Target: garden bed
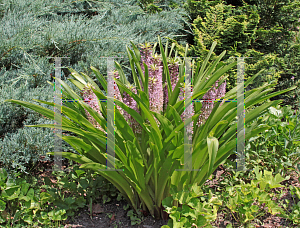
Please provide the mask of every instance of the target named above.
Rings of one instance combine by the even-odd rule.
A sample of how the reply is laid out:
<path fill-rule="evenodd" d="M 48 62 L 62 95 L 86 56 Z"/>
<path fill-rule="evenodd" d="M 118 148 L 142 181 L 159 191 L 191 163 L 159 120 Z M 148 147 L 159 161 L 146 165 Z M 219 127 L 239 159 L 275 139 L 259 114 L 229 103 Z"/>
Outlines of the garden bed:
<path fill-rule="evenodd" d="M 119 201 L 114 197 L 110 202 L 104 204 L 100 202 L 95 202 L 93 205 L 93 213 L 91 218 L 90 214 L 89 207 L 87 206 L 79 210 L 74 217 L 70 217 L 66 220 L 61 222 L 62 227 L 122 227 L 145 228 L 159 228 L 164 225 L 166 225 L 168 221 L 156 220 L 149 215 L 140 217 L 142 221 L 138 222 L 138 216 L 136 216 L 136 220 L 137 224 L 133 225 L 131 224 L 132 220 L 127 216 L 128 210 L 127 202 L 123 200 Z M 290 212 L 294 202 L 297 203 L 297 197 L 290 195 L 289 186 L 300 187 L 299 176 L 294 170 L 289 173 L 286 174 L 290 176 L 290 179 L 282 182 L 283 187 L 271 189 L 272 193 L 277 193 L 281 192 L 281 197 L 279 198 L 273 197 L 272 200 L 276 201 L 278 205 L 287 204 L 285 200 L 288 200 L 287 210 Z M 227 184 L 223 181 L 232 179 L 234 174 L 230 172 L 222 165 L 220 165 L 203 187 L 205 193 L 210 188 L 214 194 L 215 193 L 221 192 L 219 187 Z M 254 227 L 298 227 L 298 225 L 293 225 L 291 221 L 271 214 L 267 212 L 267 208 L 265 208 L 266 213 L 259 221 L 253 222 Z M 53 165 L 53 162 L 47 162 L 39 161 L 37 164 L 32 175 L 39 178 L 41 180 L 47 176 L 55 185 L 56 181 L 55 176 L 51 174 L 51 169 Z M 231 223 L 235 227 L 239 227 L 232 214 L 229 210 L 218 210 L 218 215 L 216 221 L 211 224 L 216 227 L 227 227 L 227 225 Z M 70 166 L 67 160 L 64 160 L 62 167 L 65 171 Z M 246 183 L 251 182 L 248 180 L 244 180 Z M 126 211 L 122 208 L 127 206 Z"/>

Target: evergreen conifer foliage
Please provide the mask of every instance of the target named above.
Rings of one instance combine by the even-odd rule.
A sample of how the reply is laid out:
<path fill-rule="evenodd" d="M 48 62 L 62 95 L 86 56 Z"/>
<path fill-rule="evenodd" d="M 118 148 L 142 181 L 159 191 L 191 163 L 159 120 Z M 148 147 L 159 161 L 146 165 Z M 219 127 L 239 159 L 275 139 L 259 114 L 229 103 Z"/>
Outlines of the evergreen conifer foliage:
<path fill-rule="evenodd" d="M 259 14 L 255 11 L 255 7 L 249 6 L 238 8 L 231 5 L 227 5 L 224 1 L 208 1 L 204 0 L 202 1 L 188 1 L 186 5 L 187 10 L 191 15 L 191 19 L 195 18 L 192 23 L 193 29 L 195 34 L 194 39 L 194 43 L 191 47 L 189 54 L 195 56 L 200 56 L 198 61 L 202 62 L 207 54 L 211 45 L 215 40 L 218 43 L 215 50 L 214 56 L 220 54 L 226 49 L 225 59 L 222 63 L 229 63 L 235 59 L 228 59 L 232 57 L 249 56 L 245 53 L 250 49 L 252 44 L 255 40 L 259 21 Z M 236 69 L 232 69 L 228 72 L 229 76 L 227 86 L 227 90 L 229 90 L 236 86 Z M 245 77 L 247 80 L 247 64 L 246 67 L 246 73 Z"/>
<path fill-rule="evenodd" d="M 208 53 L 208 48 L 213 41 L 217 41 L 216 54 L 220 54 L 223 50 L 227 51 L 225 58 L 232 57 L 252 57 L 250 58 L 245 58 L 245 81 L 259 72 L 260 74 L 249 88 L 253 88 L 261 86 L 265 82 L 269 83 L 272 81 L 279 84 L 276 87 L 276 91 L 282 90 L 296 83 L 300 80 L 298 61 L 300 57 L 298 50 L 299 42 L 297 38 L 299 32 L 300 0 L 281 0 L 277 1 L 269 0 L 264 0 L 244 1 L 242 5 L 237 1 L 226 1 L 188 0 L 185 7 L 191 18 L 190 22 L 194 25 L 194 40 L 188 54 L 194 56 L 200 56 L 200 61 L 204 61 L 201 57 Z M 294 90 L 271 99 L 284 99 L 283 105 L 287 104 L 291 104 L 296 108 L 298 101 Z M 228 91 L 235 86 L 236 80 L 236 69 L 230 69 L 227 87 Z M 225 63 L 233 61 L 233 59 L 228 59 Z M 178 46 L 178 50 L 183 49 Z"/>
<path fill-rule="evenodd" d="M 233 50 L 240 53 L 245 53 L 246 51 L 254 40 L 257 27 L 259 20 L 259 15 L 254 12 L 249 12 L 242 14 L 234 9 L 231 5 L 217 4 L 217 5 L 209 7 L 206 12 L 206 14 L 203 18 L 198 16 L 193 22 L 197 39 L 196 53 L 204 49 L 208 49 L 215 40 L 218 40 L 219 44 L 215 52 L 219 55 L 223 50 L 228 50 L 227 57 L 231 56 Z"/>

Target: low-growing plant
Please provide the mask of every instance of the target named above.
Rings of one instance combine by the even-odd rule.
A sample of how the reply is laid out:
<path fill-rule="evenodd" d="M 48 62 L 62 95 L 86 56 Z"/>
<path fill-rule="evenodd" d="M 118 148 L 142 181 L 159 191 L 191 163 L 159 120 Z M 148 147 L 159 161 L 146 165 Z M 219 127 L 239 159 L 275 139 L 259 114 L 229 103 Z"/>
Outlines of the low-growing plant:
<path fill-rule="evenodd" d="M 53 206 L 56 206 L 65 210 L 67 216 L 73 216 L 76 209 L 84 207 L 86 205 L 86 201 L 83 195 L 81 196 L 77 195 L 76 199 L 75 201 L 75 197 L 71 196 L 67 197 L 63 193 L 64 187 L 74 191 L 72 182 L 68 183 L 69 179 L 65 177 L 61 178 L 58 174 L 57 177 L 57 183 L 55 187 L 51 187 L 51 185 L 53 185 L 51 181 L 48 177 L 45 177 L 45 184 L 40 187 L 44 189 L 51 195 L 53 201 Z M 86 187 L 84 186 L 81 188 L 84 189 Z M 81 182 L 85 183 L 85 180 Z M 83 190 L 81 191 L 84 192 Z"/>
<path fill-rule="evenodd" d="M 47 192 L 40 192 L 40 189 L 36 189 L 31 187 L 32 183 L 28 183 L 25 179 L 21 178 L 15 178 L 15 179 L 8 177 L 6 170 L 0 167 L 0 186 L 1 190 L 0 203 L 0 224 L 15 227 L 19 225 L 23 227 L 30 225 L 33 226 L 41 224 L 45 224 L 49 225 L 53 221 L 57 222 L 56 223 L 55 227 L 57 227 L 59 221 L 67 219 L 66 210 L 59 208 L 50 207 L 49 204 L 52 200 L 51 194 Z"/>
<path fill-rule="evenodd" d="M 82 208 L 88 205 L 91 212 L 93 202 L 98 201 L 102 198 L 102 203 L 104 204 L 111 201 L 111 197 L 117 196 L 117 200 L 121 200 L 122 196 L 112 184 L 106 181 L 106 179 L 98 175 L 91 170 L 85 170 L 78 167 L 80 166 L 76 164 L 68 168 L 69 172 L 67 174 L 63 171 L 53 171 L 52 174 L 54 174 L 57 180 L 57 181 L 54 185 L 48 177 L 44 177 L 45 184 L 40 187 L 48 190 L 51 195 L 54 199 L 53 204 L 57 206 L 66 210 L 66 216 L 73 216 L 77 209 Z M 92 216 L 92 213 L 89 214 Z"/>
<path fill-rule="evenodd" d="M 171 215 L 167 225 L 162 226 L 162 228 L 189 228 L 194 226 L 201 227 L 213 227 L 209 224 L 216 220 L 219 206 L 223 204 L 217 196 L 215 196 L 209 189 L 209 194 L 204 194 L 200 186 L 194 185 L 189 189 L 185 188 L 185 189 L 179 192 L 174 185 L 170 190 L 172 196 L 164 199 L 162 203 L 165 208 L 167 213 Z M 178 201 L 180 206 L 174 206 L 174 201 Z"/>
<path fill-rule="evenodd" d="M 243 183 L 240 185 L 231 186 L 226 188 L 226 192 L 222 193 L 224 205 L 230 210 L 235 220 L 242 225 L 251 226 L 250 223 L 252 221 L 258 221 L 258 219 L 267 213 L 266 208 L 267 207 L 269 213 L 273 214 L 278 214 L 278 216 L 284 216 L 284 210 L 280 207 L 272 200 L 273 194 L 268 191 L 274 188 L 281 187 L 285 187 L 279 183 L 286 180 L 279 175 L 281 174 L 276 174 L 274 178 L 272 175 L 272 172 L 264 170 L 264 174 L 260 171 L 258 165 L 254 170 L 256 177 L 256 179 L 247 184 Z M 259 184 L 259 187 L 256 186 Z"/>
<path fill-rule="evenodd" d="M 290 213 L 287 209 L 287 205 L 288 203 L 289 205 L 290 201 L 286 199 L 286 202 L 287 204 L 283 204 L 283 206 L 285 210 L 287 213 L 282 216 L 283 217 L 288 219 L 293 222 L 294 225 L 300 225 L 300 188 L 298 187 L 293 186 L 289 186 L 291 195 L 294 196 L 295 194 L 297 199 L 292 198 L 293 202 L 293 205 Z"/>
<path fill-rule="evenodd" d="M 246 155 L 250 162 L 254 166 L 262 164 L 269 169 L 274 169 L 276 173 L 280 170 L 285 171 L 288 169 L 294 170 L 298 162 L 299 164 L 300 146 L 300 113 L 291 109 L 291 106 L 280 107 L 279 105 L 276 107 L 270 107 L 268 113 L 262 117 L 261 117 L 254 121 L 258 124 L 266 124 L 272 128 L 254 137 L 250 138 L 246 147 Z"/>
<path fill-rule="evenodd" d="M 130 210 L 127 212 L 127 216 L 130 217 L 131 223 L 131 225 L 141 224 L 142 220 L 141 219 L 141 212 L 139 211 L 138 210 L 136 214 L 134 211 L 135 210 Z"/>
<path fill-rule="evenodd" d="M 106 181 L 106 179 L 98 175 L 91 170 L 84 170 L 79 168 L 79 165 L 75 164 L 67 169 L 71 170 L 67 174 L 62 171 L 53 171 L 52 173 L 56 178 L 56 183 L 52 183 L 49 177 L 44 177 L 45 184 L 39 187 L 34 188 L 29 186 L 38 186 L 36 177 L 24 178 L 20 177 L 21 173 L 17 174 L 13 177 L 9 177 L 4 167 L 0 169 L 0 186 L 1 190 L 0 203 L 0 224 L 15 226 L 21 223 L 21 227 L 32 225 L 49 225 L 54 221 L 57 228 L 59 222 L 73 216 L 78 209 L 90 204 L 90 210 L 93 201 L 100 200 L 102 195 L 103 203 L 109 202 L 111 198 L 117 196 L 117 200 L 121 200 L 122 196 L 112 184 Z"/>
<path fill-rule="evenodd" d="M 220 195 L 225 191 L 226 191 L 226 187 L 235 187 L 233 186 L 238 185 L 243 181 L 246 183 L 250 182 L 250 180 L 255 178 L 255 174 L 249 169 L 249 170 L 236 171 L 236 161 L 234 162 L 230 162 L 228 161 L 222 166 L 226 169 L 224 170 L 229 170 L 231 171 L 227 171 L 223 174 L 226 174 L 225 178 L 220 179 L 220 181 L 218 183 L 215 194 Z M 248 169 L 248 165 L 246 160 L 245 164 L 245 168 Z M 204 190 L 208 191 L 210 189 L 208 186 L 204 186 L 207 188 Z"/>

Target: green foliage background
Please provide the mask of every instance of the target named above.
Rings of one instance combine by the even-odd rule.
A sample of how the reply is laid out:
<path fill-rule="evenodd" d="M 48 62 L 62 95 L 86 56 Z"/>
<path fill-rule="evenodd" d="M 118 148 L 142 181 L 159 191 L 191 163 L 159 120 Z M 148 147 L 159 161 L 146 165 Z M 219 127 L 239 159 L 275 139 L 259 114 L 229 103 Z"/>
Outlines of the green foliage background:
<path fill-rule="evenodd" d="M 218 0 L 212 1 L 202 0 L 200 1 L 188 0 L 184 6 L 190 16 L 190 21 L 193 27 L 194 35 L 189 37 L 191 46 L 187 54 L 200 57 L 199 62 L 203 61 L 203 57 L 207 53 L 210 46 L 214 41 L 218 42 L 215 52 L 216 56 L 226 49 L 227 62 L 233 61 L 229 58 L 238 57 L 245 57 L 245 80 L 262 70 L 261 74 L 249 89 L 260 86 L 265 82 L 269 83 L 273 80 L 278 83 L 276 90 L 277 91 L 287 88 L 299 81 L 300 77 L 299 70 L 299 32 L 300 4 L 299 0 L 261 1 L 224 1 Z M 283 105 L 290 104 L 297 109 L 299 99 L 293 90 L 289 93 L 275 97 L 274 99 L 284 99 Z M 227 87 L 228 90 L 235 86 L 236 82 L 236 70 L 232 70 Z M 184 54 L 182 46 L 178 45 L 177 47 L 182 56 Z M 290 79 L 294 76 L 294 81 Z"/>
<path fill-rule="evenodd" d="M 175 38 L 185 45 L 184 36 L 184 25 L 188 19 L 183 8 L 175 7 L 176 0 L 171 8 L 162 1 L 159 6 L 163 9 L 160 13 L 146 12 L 138 5 L 139 1 L 110 0 L 106 1 L 86 1 L 56 0 L 51 2 L 42 0 L 0 0 L 0 79 L 0 163 L 8 169 L 15 170 L 19 169 L 25 172 L 29 163 L 37 161 L 39 155 L 45 155 L 53 146 L 54 140 L 51 136 L 43 149 L 24 151 L 25 140 L 17 140 L 14 135 L 18 138 L 24 125 L 41 123 L 46 120 L 41 116 L 17 105 L 3 104 L 3 99 L 16 99 L 36 103 L 31 99 L 39 99 L 53 102 L 53 87 L 47 83 L 47 80 L 53 82 L 53 78 L 49 75 L 55 76 L 54 59 L 49 57 L 57 57 L 68 56 L 70 59 L 62 59 L 62 67 L 70 67 L 79 72 L 83 72 L 90 75 L 91 71 L 90 66 L 97 67 L 103 75 L 106 75 L 106 59 L 99 57 L 126 56 L 126 45 L 130 46 L 130 40 L 136 43 L 151 42 L 157 42 L 157 35 Z M 35 137 L 34 142 L 43 142 L 43 134 L 38 134 L 32 129 L 27 129 L 25 136 L 29 138 Z M 70 73 L 66 68 L 62 68 L 62 79 L 75 90 L 79 92 L 77 88 L 66 80 Z M 118 58 L 117 61 L 124 65 L 129 66 L 127 58 Z M 126 75 L 131 81 L 131 72 L 127 69 Z M 50 129 L 44 129 L 45 133 L 54 135 Z M 66 151 L 73 150 L 69 145 L 65 143 Z M 30 115 L 35 116 L 29 120 Z M 97 81 L 93 75 L 92 79 Z M 43 105 L 49 109 L 48 105 Z M 35 155 L 36 159 L 32 160 Z"/>
<path fill-rule="evenodd" d="M 166 38 L 177 43 L 176 48 L 180 56 L 184 56 L 186 44 L 189 44 L 188 56 L 199 56 L 198 61 L 202 62 L 213 42 L 217 40 L 218 44 L 213 54 L 214 58 L 223 51 L 227 51 L 223 63 L 232 62 L 234 57 L 253 57 L 245 59 L 245 80 L 261 71 L 261 76 L 256 79 L 249 89 L 274 80 L 278 82 L 276 90 L 281 90 L 291 86 L 299 81 L 299 47 L 299 34 L 298 30 L 300 14 L 299 0 L 261 1 L 226 1 L 216 0 L 212 1 L 204 0 L 199 1 L 187 0 L 132 0 L 124 1 L 120 0 L 98 1 L 86 0 L 82 1 L 60 0 L 51 1 L 37 0 L 0 0 L 0 37 L 0 140 L 0 154 L 7 153 L 7 161 L 0 155 L 0 163 L 8 168 L 17 159 L 11 159 L 10 153 L 19 156 L 24 156 L 16 166 L 25 171 L 28 162 L 23 147 L 26 143 L 14 139 L 12 135 L 20 133 L 26 121 L 30 124 L 46 121 L 42 116 L 18 105 L 3 104 L 4 99 L 16 99 L 31 102 L 33 98 L 49 101 L 53 100 L 53 89 L 46 80 L 53 82 L 54 70 L 54 59 L 49 57 L 69 56 L 69 59 L 62 59 L 62 67 L 70 67 L 79 72 L 83 72 L 90 76 L 102 88 L 93 75 L 89 66 L 94 65 L 105 77 L 106 73 L 106 59 L 99 57 L 116 56 L 121 57 L 126 55 L 125 48 L 132 41 L 136 44 L 147 42 L 156 42 L 157 35 L 161 36 L 165 43 Z M 293 90 L 274 99 L 284 99 L 283 105 L 291 104 L 294 108 L 298 108 L 297 90 Z M 231 69 L 227 86 L 228 90 L 235 86 L 236 80 L 236 69 Z M 73 85 L 66 80 L 70 73 L 66 68 L 62 68 L 62 78 L 73 90 L 78 91 Z M 37 142 L 42 142 L 42 136 L 33 132 L 33 128 L 27 130 L 28 140 L 34 136 Z M 48 142 L 46 146 L 38 151 L 39 155 L 45 154 L 53 145 L 53 139 Z M 127 58 L 117 58 L 122 66 L 129 66 Z M 125 69 L 125 74 L 129 81 L 133 82 L 131 73 L 129 68 Z M 54 134 L 50 129 L 43 129 L 48 134 Z M 73 150 L 69 145 L 64 144 L 66 150 Z"/>

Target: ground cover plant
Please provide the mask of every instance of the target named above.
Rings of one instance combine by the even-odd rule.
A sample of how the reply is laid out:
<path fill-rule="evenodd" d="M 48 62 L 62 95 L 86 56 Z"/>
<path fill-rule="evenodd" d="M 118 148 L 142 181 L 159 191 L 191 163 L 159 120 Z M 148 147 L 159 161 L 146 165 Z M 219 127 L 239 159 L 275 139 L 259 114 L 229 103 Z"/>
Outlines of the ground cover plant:
<path fill-rule="evenodd" d="M 236 114 L 236 108 L 232 103 L 216 104 L 208 118 L 203 125 L 198 126 L 196 121 L 193 126 L 193 144 L 200 149 L 200 144 L 204 148 L 196 151 L 199 157 L 205 158 L 200 164 L 196 162 L 192 163 L 195 168 L 203 167 L 197 175 L 190 172 L 175 173 L 175 167 L 182 167 L 183 148 L 182 139 L 184 123 L 179 116 L 184 113 L 183 102 L 178 99 L 181 84 L 184 78 L 184 70 L 179 70 L 179 79 L 173 92 L 171 85 L 170 73 L 168 68 L 166 48 L 159 42 L 161 56 L 163 64 L 162 79 L 156 78 L 160 82 L 167 80 L 169 98 L 166 111 L 149 111 L 150 104 L 148 91 L 140 88 L 150 88 L 147 84 L 154 80 L 148 76 L 152 75 L 144 63 L 144 73 L 140 65 L 140 57 L 138 49 L 134 45 L 134 50 L 127 49 L 130 60 L 135 83 L 138 89 L 136 94 L 126 87 L 127 82 L 120 65 L 116 64 L 121 79 L 115 79 L 120 92 L 124 91 L 134 99 L 139 106 L 139 113 L 121 101 L 115 100 L 116 104 L 132 116 L 142 127 L 142 142 L 146 141 L 151 143 L 139 145 L 137 138 L 139 132 L 134 132 L 117 108 L 116 155 L 116 168 L 123 168 L 125 173 L 109 173 L 98 170 L 106 168 L 105 141 L 104 135 L 106 111 L 99 113 L 84 102 L 68 103 L 67 107 L 62 106 L 62 112 L 71 119 L 69 120 L 63 117 L 63 129 L 76 133 L 81 137 L 66 136 L 62 138 L 71 144 L 79 153 L 61 152 L 63 156 L 82 164 L 80 168 L 91 169 L 98 172 L 114 185 L 137 212 L 140 206 L 156 218 L 163 218 L 162 200 L 170 195 L 169 190 L 172 186 L 176 186 L 179 191 L 186 186 L 191 186 L 195 184 L 201 187 L 220 164 L 224 163 L 227 157 L 231 155 L 235 145 L 235 130 L 232 122 Z M 236 64 L 235 63 L 225 66 L 217 65 L 223 54 L 206 69 L 206 65 L 214 48 L 212 48 L 205 64 L 197 66 L 195 78 L 196 82 L 193 87 L 193 99 L 203 96 L 220 77 L 225 72 Z M 271 85 L 266 85 L 246 93 L 246 109 L 279 93 L 283 93 L 294 88 L 268 95 Z M 95 86 L 92 90 L 98 99 L 105 98 L 98 86 L 85 74 L 80 75 L 73 70 L 72 74 L 77 81 L 76 86 L 83 89 L 88 82 Z M 273 101 L 251 109 L 246 120 L 247 124 L 265 112 L 270 107 L 276 105 L 281 101 Z M 54 113 L 40 106 L 14 100 L 8 100 L 25 106 L 39 112 L 49 118 L 54 120 Z M 60 81 L 65 90 L 63 94 L 67 98 L 79 99 L 80 97 L 69 88 L 65 83 Z M 246 135 L 246 140 L 269 128 L 268 126 L 255 124 L 256 129 Z M 107 85 L 103 77 L 96 69 L 92 68 L 104 88 L 107 90 Z M 103 129 L 99 129 L 89 122 L 86 111 L 92 116 Z M 194 106 L 195 114 L 193 120 L 197 120 L 202 106 Z M 235 88 L 223 97 L 227 98 L 234 97 Z M 226 110 L 227 115 L 222 117 L 219 113 Z M 54 127 L 54 125 L 40 125 L 40 127 Z M 105 110 L 105 104 L 99 102 L 103 110 Z M 245 84 L 246 87 L 252 80 L 248 80 Z M 39 101 L 51 105 L 55 103 Z M 151 125 L 147 124 L 145 120 L 150 121 Z M 219 121 L 226 126 L 221 127 Z M 160 124 L 155 121 L 154 116 L 158 120 Z M 169 148 L 168 154 L 164 151 Z M 139 73 L 140 80 L 136 77 Z M 136 66 L 138 72 L 134 71 Z M 111 160 L 108 154 L 108 161 Z M 127 157 L 132 157 L 128 161 Z"/>
<path fill-rule="evenodd" d="M 227 211 L 228 214 L 230 214 L 230 210 L 226 210 L 227 206 L 223 204 L 221 206 L 219 200 L 223 201 L 231 199 L 225 194 L 229 191 L 220 191 L 225 193 L 219 194 L 218 195 L 218 191 L 214 192 L 213 188 L 205 184 L 203 187 L 197 190 L 196 186 L 193 188 L 188 190 L 187 194 L 192 194 L 191 197 L 195 199 L 183 202 L 190 202 L 187 204 L 191 205 L 196 202 L 200 200 L 200 202 L 196 205 L 203 205 L 203 207 L 196 207 L 196 209 L 202 212 L 202 216 L 210 217 L 209 221 L 215 221 L 214 215 L 217 211 L 218 215 L 222 211 Z M 299 191 L 299 187 L 287 186 L 286 189 L 291 189 L 291 193 L 292 193 L 296 196 L 290 199 L 293 203 L 290 211 L 289 209 L 289 205 L 285 203 L 282 207 L 284 210 L 286 207 L 286 213 L 289 218 L 290 223 L 289 226 L 282 226 L 285 227 L 297 227 L 297 222 L 299 219 L 299 215 L 296 210 L 299 210 L 299 206 L 297 206 L 297 202 L 299 202 L 299 195 L 297 198 L 297 191 Z M 110 196 L 111 195 L 118 195 L 118 193 L 110 187 L 109 183 L 102 182 L 104 183 L 99 190 L 105 194 L 98 199 L 93 199 L 93 203 L 96 200 L 99 204 L 104 205 L 107 198 L 105 195 Z M 90 208 L 90 204 L 86 204 L 88 207 L 86 211 L 81 211 L 82 214 L 87 212 L 88 219 L 91 215 L 91 208 L 93 212 L 93 221 L 96 227 L 102 227 L 104 221 L 97 220 L 98 216 L 94 213 L 99 213 L 99 209 L 94 208 L 94 205 Z M 237 180 L 241 181 L 241 177 L 245 181 L 249 181 L 250 178 L 245 175 L 239 175 L 239 179 L 238 177 L 235 182 L 232 177 L 226 178 L 228 182 L 230 183 L 225 184 L 218 184 L 218 187 L 224 186 L 226 188 L 234 188 L 232 189 L 238 188 Z M 73 170 L 71 168 L 68 176 L 71 183 L 76 182 L 77 188 L 81 188 L 79 182 L 74 180 L 77 179 L 77 173 L 83 177 L 82 175 L 84 171 L 83 169 L 77 169 L 80 167 L 77 165 L 74 167 L 78 167 Z M 115 219 L 111 220 L 111 216 L 115 214 L 116 215 L 116 211 L 110 211 L 110 219 L 107 214 L 107 222 L 112 225 L 115 224 L 113 227 L 125 227 L 113 220 L 120 221 L 120 218 L 115 217 Z M 145 220 L 144 216 L 135 214 L 131 215 L 133 221 L 132 223 L 130 222 L 127 224 L 132 224 L 132 227 L 139 227 L 133 224 L 141 224 L 137 221 L 141 221 Z M 57 182 L 58 185 L 56 186 L 57 189 L 61 189 L 62 194 L 64 189 L 66 190 L 70 190 L 69 186 L 65 189 L 64 186 L 66 187 L 67 183 L 64 181 L 61 182 Z M 66 220 L 60 220 L 60 223 L 56 223 L 52 222 L 53 227 L 59 227 L 58 224 L 77 224 L 68 219 L 68 223 L 65 223 Z M 84 225 L 85 227 L 92 226 L 92 224 L 90 221 L 89 223 L 84 220 L 77 220 L 77 223 Z M 71 191 L 64 194 L 67 199 L 73 192 L 73 196 L 78 195 L 76 199 L 78 198 L 80 193 L 76 191 Z M 193 215 L 189 215 L 189 213 L 180 213 L 181 221 L 183 217 L 189 218 L 189 216 L 195 217 Z M 17 227 L 19 222 L 21 224 L 20 227 L 25 227 L 23 226 L 27 224 L 22 223 L 17 219 L 16 219 L 13 227 Z M 179 207 L 173 207 L 172 212 L 177 211 L 181 211 Z M 177 199 L 181 200 L 180 199 L 181 194 L 185 193 L 182 190 L 181 193 L 177 193 Z M 33 182 L 29 181 L 26 177 L 28 183 L 32 184 L 32 186 L 36 186 Z M 233 224 L 241 220 L 235 221 L 233 218 L 232 221 L 228 220 Z M 172 197 L 177 192 L 172 190 Z M 238 205 L 243 205 L 242 202 L 244 201 L 239 201 Z M 274 224 L 273 223 L 272 227 L 281 227 Z M 267 196 L 274 197 L 269 192 Z M 56 198 L 59 199 L 62 198 L 57 194 Z M 265 213 L 266 215 L 268 210 L 265 206 Z M 194 222 L 192 219 L 187 221 L 195 223 L 195 219 Z M 94 182 L 97 183 L 101 182 L 95 179 Z M 47 201 L 52 204 L 52 201 L 48 199 Z M 183 200 L 189 197 L 181 197 Z M 228 184 L 231 183 L 233 187 L 227 187 L 231 184 Z M 280 191 L 275 193 L 279 196 Z M 96 175 L 97 177 L 101 179 L 101 176 Z M 174 220 L 172 213 L 171 220 Z M 66 178 L 66 173 L 62 177 Z M 70 211 L 73 211 L 74 209 L 69 208 Z M 193 193 L 195 190 L 198 195 Z M 22 208 L 15 206 L 20 210 Z M 248 192 L 242 191 L 243 194 Z M 253 197 L 252 200 L 256 199 L 256 197 Z M 35 206 L 30 209 L 34 210 Z M 65 225 L 60 226 L 65 228 Z M 244 185 L 246 183 L 240 182 Z M 23 197 L 21 194 L 19 198 Z M 6 200 L 9 204 L 11 202 Z M 54 204 L 53 205 L 53 209 L 55 209 Z M 213 208 L 220 208 L 217 210 Z M 203 219 L 197 221 L 202 221 L 203 223 Z M 261 169 L 264 168 L 260 165 Z M 239 226 L 232 226 L 235 227 L 241 227 Z M 53 183 L 53 187 L 56 185 Z M 20 199 L 19 202 L 23 202 Z M 106 207 L 102 206 L 102 209 Z M 124 205 L 124 211 L 126 208 Z M 38 221 L 43 221 L 42 219 L 41 219 Z M 40 222 L 40 226 L 43 224 Z M 106 218 L 105 216 L 101 219 Z M 223 227 L 221 226 L 215 226 L 218 227 Z M 72 176 L 74 178 L 69 178 Z M 209 179 L 214 179 L 213 177 Z M 109 198 L 114 198 L 113 196 Z M 168 200 L 167 198 L 164 202 Z M 157 225 L 153 227 L 158 227 Z M 191 208 L 194 208 L 192 205 Z M 232 191 L 233 193 L 236 191 Z M 87 201 L 89 201 L 87 197 Z M 166 204 L 166 208 L 168 208 Z M 57 186 L 59 185 L 62 187 Z M 75 188 L 72 189 L 75 190 Z M 51 212 L 51 210 L 48 211 Z M 292 224 L 295 223 L 295 225 Z M 36 196 L 36 191 L 35 194 Z M 279 205 L 281 204 L 276 204 Z M 126 217 L 126 212 L 125 215 Z M 257 223 L 260 224 L 262 223 Z"/>
<path fill-rule="evenodd" d="M 275 173 L 281 170 L 281 174 L 283 174 L 283 170 L 290 169 L 294 169 L 299 163 L 299 135 L 300 137 L 299 123 L 300 117 L 297 111 L 292 110 L 291 106 L 287 106 L 281 107 L 279 105 L 276 107 L 271 107 L 268 113 L 259 118 L 258 118 L 257 122 L 261 123 L 265 123 L 272 127 L 263 134 L 257 136 L 250 139 L 248 144 L 246 148 L 247 153 L 246 154 L 252 164 L 255 165 L 262 163 L 269 169 L 274 169 Z M 263 158 L 263 160 L 258 159 L 256 157 Z"/>

